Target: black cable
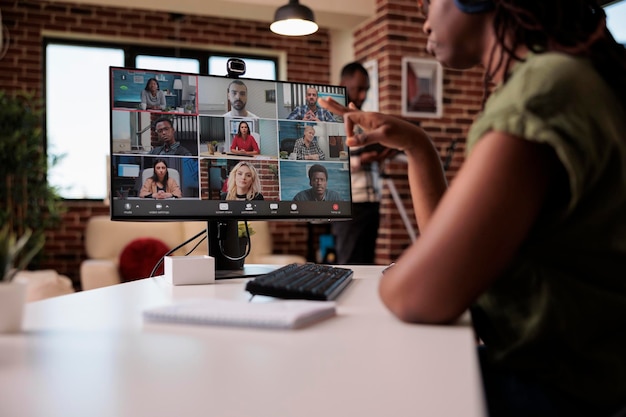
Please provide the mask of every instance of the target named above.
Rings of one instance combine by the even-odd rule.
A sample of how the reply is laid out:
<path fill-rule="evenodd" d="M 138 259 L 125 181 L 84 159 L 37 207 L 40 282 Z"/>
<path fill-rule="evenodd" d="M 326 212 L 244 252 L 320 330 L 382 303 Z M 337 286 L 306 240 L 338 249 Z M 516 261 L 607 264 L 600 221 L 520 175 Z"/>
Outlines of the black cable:
<path fill-rule="evenodd" d="M 193 251 L 205 238 L 206 240 L 206 235 L 207 231 L 203 230 L 194 236 L 190 238 L 174 248 L 169 251 L 161 257 L 152 270 L 149 277 L 153 277 L 154 274 L 163 261 L 165 257 L 171 254 L 185 245 L 201 236 L 203 233 L 205 236 L 190 252 L 185 255 L 187 255 Z"/>
<path fill-rule="evenodd" d="M 207 239 L 207 235 L 205 234 L 201 240 L 197 242 L 195 246 L 189 251 L 183 256 L 187 256 L 189 255 L 203 242 Z"/>
<path fill-rule="evenodd" d="M 149 277 L 153 277 L 155 272 L 163 262 L 165 257 L 168 256 L 182 247 L 204 234 L 203 238 L 195 244 L 195 246 L 183 256 L 187 256 L 195 250 L 201 243 L 207 239 L 207 231 L 203 230 L 197 234 L 182 243 L 169 251 L 161 257 L 152 270 Z M 242 256 L 236 257 L 232 257 L 226 254 L 223 247 L 223 243 L 224 239 L 219 239 L 220 250 L 223 256 L 227 259 L 233 261 L 239 261 L 244 259 L 250 254 L 252 243 L 251 245 L 250 234 L 247 221 L 244 222 L 246 232 L 247 248 L 246 252 Z"/>

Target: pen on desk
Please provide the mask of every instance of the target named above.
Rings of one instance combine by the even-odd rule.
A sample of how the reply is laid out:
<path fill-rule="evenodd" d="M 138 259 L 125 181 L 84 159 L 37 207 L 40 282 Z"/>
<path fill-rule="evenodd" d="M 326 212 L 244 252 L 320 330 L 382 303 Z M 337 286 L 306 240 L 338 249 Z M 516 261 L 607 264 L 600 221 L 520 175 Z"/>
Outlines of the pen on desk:
<path fill-rule="evenodd" d="M 386 273 L 388 270 L 394 266 L 395 266 L 395 263 L 391 262 L 393 263 L 390 264 L 382 270 L 382 274 Z"/>

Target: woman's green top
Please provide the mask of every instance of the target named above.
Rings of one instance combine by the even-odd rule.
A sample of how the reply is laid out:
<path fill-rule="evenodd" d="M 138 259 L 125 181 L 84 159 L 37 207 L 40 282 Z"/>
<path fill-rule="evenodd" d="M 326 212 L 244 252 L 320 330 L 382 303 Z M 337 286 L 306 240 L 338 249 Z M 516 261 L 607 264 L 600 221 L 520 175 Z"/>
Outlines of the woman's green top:
<path fill-rule="evenodd" d="M 498 131 L 552 147 L 568 175 L 569 190 L 556 191 L 507 270 L 484 295 L 479 298 L 473 308 L 475 326 L 479 335 L 489 347 L 491 364 L 504 369 L 538 376 L 543 383 L 595 404 L 609 405 L 626 400 L 626 110 L 610 88 L 588 60 L 555 53 L 532 54 L 514 67 L 507 82 L 494 91 L 468 135 L 468 153 L 487 131 Z"/>

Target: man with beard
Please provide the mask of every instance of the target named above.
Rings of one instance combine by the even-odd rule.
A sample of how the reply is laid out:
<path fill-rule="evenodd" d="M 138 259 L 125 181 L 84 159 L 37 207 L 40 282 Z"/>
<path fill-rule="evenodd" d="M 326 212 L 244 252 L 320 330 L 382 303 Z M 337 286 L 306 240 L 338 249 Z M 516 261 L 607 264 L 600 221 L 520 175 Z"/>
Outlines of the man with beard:
<path fill-rule="evenodd" d="M 327 110 L 322 108 L 317 105 L 318 95 L 317 89 L 313 87 L 308 87 L 306 91 L 306 103 L 295 108 L 287 117 L 287 119 L 292 120 L 320 121 L 331 122 L 336 122 L 336 120 L 332 113 Z"/>
<path fill-rule="evenodd" d="M 246 109 L 247 99 L 247 87 L 241 80 L 233 80 L 229 85 L 227 89 L 227 97 L 230 104 L 231 110 L 223 115 L 226 117 L 244 117 L 257 118 L 259 117 Z"/>

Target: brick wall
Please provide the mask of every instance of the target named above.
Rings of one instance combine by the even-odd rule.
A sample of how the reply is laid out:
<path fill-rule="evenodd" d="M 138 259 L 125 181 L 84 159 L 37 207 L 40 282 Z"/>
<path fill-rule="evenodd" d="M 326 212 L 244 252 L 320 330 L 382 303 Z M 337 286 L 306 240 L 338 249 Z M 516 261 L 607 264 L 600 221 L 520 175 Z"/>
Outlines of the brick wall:
<path fill-rule="evenodd" d="M 426 37 L 422 30 L 423 19 L 419 13 L 416 0 L 376 0 L 376 15 L 354 32 L 355 57 L 362 62 L 375 59 L 378 63 L 379 81 L 379 104 L 381 112 L 400 115 L 401 109 L 402 57 L 408 57 L 433 59 L 425 51 Z M 465 149 L 465 138 L 472 119 L 480 109 L 483 92 L 481 70 L 461 72 L 444 68 L 443 87 L 443 117 L 430 119 L 407 119 L 421 125 L 432 138 L 444 162 L 451 156 L 450 164 L 446 173 L 449 182 L 453 179 L 462 162 Z M 376 263 L 388 263 L 394 261 L 411 242 L 398 208 L 392 197 L 392 190 L 388 183 L 392 181 L 413 228 L 418 233 L 413 211 L 411 206 L 408 182 L 406 175 L 406 165 L 400 157 L 385 165 L 383 197 L 381 204 L 381 224 L 377 246 Z M 450 146 L 454 140 L 455 144 L 453 154 Z"/>
<path fill-rule="evenodd" d="M 167 14 L 135 9 L 79 5 L 75 3 L 21 0 L 0 2 L 4 22 L 10 33 L 9 51 L 0 63 L 0 88 L 10 92 L 24 89 L 36 92 L 40 98 L 43 94 L 43 32 L 54 31 L 77 39 L 127 41 L 157 45 L 176 43 L 181 47 L 202 48 L 211 45 L 226 51 L 233 47 L 286 51 L 287 57 L 287 78 L 292 81 L 330 83 L 330 35 L 324 28 L 313 35 L 300 38 L 281 37 L 270 33 L 267 23 L 187 15 L 179 24 Z M 377 0 L 377 14 L 355 32 L 355 53 L 358 60 L 377 59 L 379 68 L 380 104 L 381 111 L 400 115 L 401 57 L 406 56 L 423 57 L 425 40 L 414 0 Z M 444 81 L 444 115 L 443 119 L 421 120 L 422 125 L 432 136 L 443 157 L 451 140 L 460 140 L 448 174 L 451 179 L 462 161 L 465 134 L 472 117 L 479 109 L 482 90 L 479 72 L 462 73 L 446 70 Z M 78 284 L 80 262 L 84 259 L 83 232 L 87 219 L 91 216 L 110 212 L 103 202 L 68 202 L 63 224 L 58 230 L 49 231 L 44 254 L 46 258 L 42 267 L 49 267 L 69 276 Z M 327 225 L 313 225 L 302 222 L 271 222 L 270 227 L 274 236 L 276 253 L 295 253 L 310 257 L 314 255 L 318 236 L 328 230 Z M 409 241 L 387 187 L 382 206 L 382 224 L 376 260 L 381 264 L 396 258 Z M 406 168 L 402 162 L 393 162 L 386 169 L 402 197 L 411 217 Z"/>

